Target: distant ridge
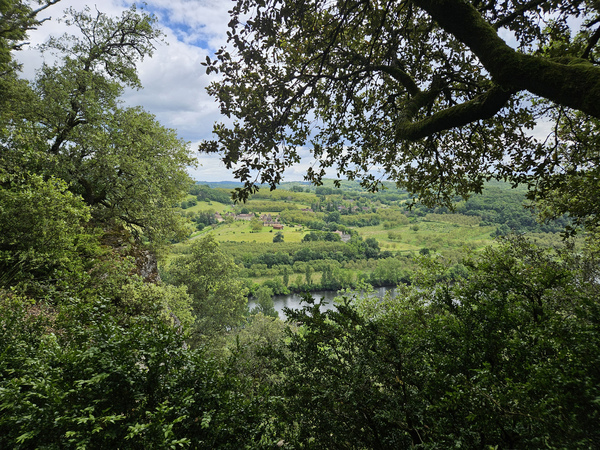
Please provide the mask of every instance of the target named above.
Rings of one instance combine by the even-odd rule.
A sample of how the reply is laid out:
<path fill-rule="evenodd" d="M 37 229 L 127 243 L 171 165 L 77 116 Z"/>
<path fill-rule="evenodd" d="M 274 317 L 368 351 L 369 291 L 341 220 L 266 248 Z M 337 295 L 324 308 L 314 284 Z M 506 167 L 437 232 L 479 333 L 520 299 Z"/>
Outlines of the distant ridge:
<path fill-rule="evenodd" d="M 196 181 L 196 184 L 201 185 L 206 185 L 212 188 L 219 188 L 232 189 L 238 187 L 242 187 L 244 183 L 233 181 Z M 291 181 L 280 183 L 280 186 L 285 187 L 285 186 L 294 185 L 310 186 L 312 183 L 305 181 Z M 259 187 L 268 189 L 270 185 L 264 184 L 259 185 Z"/>
<path fill-rule="evenodd" d="M 243 186 L 243 183 L 234 181 L 196 181 L 196 184 L 201 185 L 206 185 L 210 187 L 211 188 L 223 188 L 230 189 Z"/>

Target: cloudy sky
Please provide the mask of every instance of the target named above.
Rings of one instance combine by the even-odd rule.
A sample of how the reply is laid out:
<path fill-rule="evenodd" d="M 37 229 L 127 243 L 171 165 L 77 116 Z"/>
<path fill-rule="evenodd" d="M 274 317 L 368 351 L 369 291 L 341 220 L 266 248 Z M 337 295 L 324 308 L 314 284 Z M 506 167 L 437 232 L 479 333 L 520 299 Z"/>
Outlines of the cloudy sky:
<path fill-rule="evenodd" d="M 222 120 L 216 102 L 206 94 L 205 87 L 215 78 L 205 75 L 205 69 L 200 63 L 226 43 L 226 33 L 229 20 L 228 11 L 235 4 L 230 0 L 146 0 L 145 9 L 156 16 L 160 27 L 166 35 L 165 44 L 160 43 L 153 57 L 144 61 L 139 67 L 139 74 L 144 90 L 126 92 L 124 100 L 128 105 L 140 105 L 155 115 L 162 125 L 176 129 L 182 138 L 191 142 L 191 148 L 195 150 L 199 141 L 210 138 L 213 123 Z M 80 10 L 86 6 L 117 17 L 134 2 L 123 0 L 100 0 L 94 1 L 74 0 L 63 0 L 44 11 L 40 17 L 52 17 L 36 31 L 30 32 L 29 37 L 30 46 L 16 55 L 24 65 L 24 76 L 32 78 L 43 59 L 34 46 L 42 43 L 51 35 L 61 35 L 70 30 L 59 19 L 64 16 L 63 11 L 70 7 Z M 194 179 L 204 181 L 233 180 L 233 176 L 219 160 L 218 156 L 198 154 L 199 168 L 189 170 Z M 302 164 L 286 172 L 286 181 L 302 180 L 307 166 L 312 162 L 307 156 Z"/>

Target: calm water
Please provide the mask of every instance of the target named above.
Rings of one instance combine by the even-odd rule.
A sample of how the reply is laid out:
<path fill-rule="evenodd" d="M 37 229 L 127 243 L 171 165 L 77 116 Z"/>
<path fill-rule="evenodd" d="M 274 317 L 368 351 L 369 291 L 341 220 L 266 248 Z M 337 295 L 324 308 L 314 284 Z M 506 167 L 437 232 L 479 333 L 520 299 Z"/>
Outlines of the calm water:
<path fill-rule="evenodd" d="M 280 319 L 285 320 L 286 316 L 283 312 L 283 308 L 300 309 L 305 303 L 301 305 L 302 295 L 298 294 L 291 294 L 289 295 L 277 295 L 273 297 L 274 306 L 279 315 Z M 336 291 L 312 291 L 311 293 L 315 300 L 321 304 L 321 310 L 327 310 L 332 309 L 335 307 L 333 303 L 334 298 L 339 296 Z M 396 287 L 380 287 L 374 289 L 374 294 L 378 297 L 382 298 L 388 291 L 393 298 L 396 294 Z M 254 302 L 249 301 L 249 309 L 251 309 L 255 306 Z"/>

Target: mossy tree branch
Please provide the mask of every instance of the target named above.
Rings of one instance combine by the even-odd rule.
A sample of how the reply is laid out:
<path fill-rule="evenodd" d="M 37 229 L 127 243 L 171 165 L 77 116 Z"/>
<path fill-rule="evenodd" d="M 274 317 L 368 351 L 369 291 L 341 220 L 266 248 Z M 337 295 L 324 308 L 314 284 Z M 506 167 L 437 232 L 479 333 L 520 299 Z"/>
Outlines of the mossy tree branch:
<path fill-rule="evenodd" d="M 600 69 L 581 59 L 565 57 L 558 59 L 552 59 L 519 53 L 508 45 L 501 39 L 496 31 L 473 6 L 460 0 L 415 0 L 415 4 L 425 10 L 445 30 L 467 46 L 478 58 L 497 84 L 511 90 L 526 90 L 533 94 L 550 100 L 558 104 L 579 110 L 596 118 L 600 118 Z"/>

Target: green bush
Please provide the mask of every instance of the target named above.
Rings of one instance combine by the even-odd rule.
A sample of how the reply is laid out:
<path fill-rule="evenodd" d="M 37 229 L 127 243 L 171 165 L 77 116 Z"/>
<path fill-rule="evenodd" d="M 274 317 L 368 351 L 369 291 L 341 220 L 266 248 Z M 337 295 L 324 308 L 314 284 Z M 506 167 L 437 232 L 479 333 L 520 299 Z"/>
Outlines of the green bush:
<path fill-rule="evenodd" d="M 299 333 L 289 333 L 288 353 L 280 353 L 282 372 L 281 419 L 295 426 L 285 429 L 286 440 L 301 448 L 317 443 L 319 448 L 583 448 L 595 448 L 600 440 L 600 403 L 600 320 L 598 263 L 592 252 L 588 258 L 565 249 L 554 253 L 539 249 L 521 239 L 515 238 L 464 264 L 463 275 L 451 284 L 437 281 L 447 268 L 433 259 L 424 258 L 421 270 L 416 273 L 413 287 L 403 287 L 394 299 L 347 297 L 338 301 L 337 310 L 320 311 L 308 297 L 308 305 L 302 311 L 284 311 L 290 321 L 303 324 Z"/>
<path fill-rule="evenodd" d="M 185 349 L 182 335 L 156 315 L 120 318 L 108 302 L 78 303 L 58 312 L 3 293 L 0 314 L 0 448 L 123 448 L 170 448 L 190 446 L 194 448 L 256 448 L 261 438 L 260 425 L 264 420 L 258 407 L 259 402 L 248 395 L 248 388 L 239 377 L 224 376 L 229 364 L 209 358 L 203 351 Z"/>

